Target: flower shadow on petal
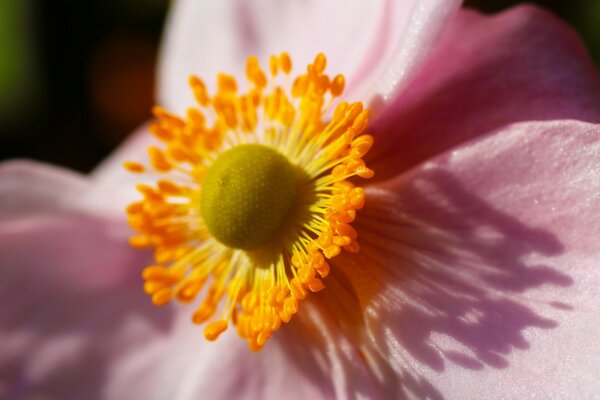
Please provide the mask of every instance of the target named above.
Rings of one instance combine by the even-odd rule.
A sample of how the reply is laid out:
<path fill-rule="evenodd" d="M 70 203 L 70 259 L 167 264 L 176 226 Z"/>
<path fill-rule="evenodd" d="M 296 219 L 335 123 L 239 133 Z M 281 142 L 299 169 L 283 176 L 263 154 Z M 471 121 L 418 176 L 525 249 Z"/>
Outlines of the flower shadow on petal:
<path fill-rule="evenodd" d="M 572 278 L 544 262 L 565 252 L 563 246 L 551 232 L 527 225 L 505 212 L 498 210 L 466 189 L 458 179 L 441 168 L 424 170 L 394 186 L 394 192 L 369 190 L 367 205 L 357 217 L 361 253 L 336 258 L 331 277 L 326 280 L 327 289 L 315 296 L 323 313 L 335 315 L 338 321 L 334 337 L 347 336 L 354 344 L 354 351 L 359 354 L 385 393 L 441 399 L 443 395 L 418 372 L 425 368 L 441 373 L 451 366 L 473 370 L 510 367 L 509 356 L 513 351 L 526 351 L 531 345 L 524 334 L 526 329 L 554 329 L 559 323 L 545 315 L 551 310 L 567 312 L 573 308 L 553 297 L 556 287 L 568 288 L 574 284 Z M 348 380 L 348 386 L 360 385 L 360 380 Z M 348 365 L 346 372 L 350 376 L 357 373 Z"/>
<path fill-rule="evenodd" d="M 112 362 L 127 351 L 140 345 L 153 335 L 166 331 L 172 322 L 170 310 L 157 311 L 139 288 L 139 272 L 140 258 L 119 235 L 114 235 L 114 226 L 102 219 L 84 216 L 63 217 L 57 218 L 37 219 L 34 224 L 29 221 L 3 221 L 0 245 L 0 256 L 3 260 L 0 299 L 5 306 L 0 317 L 0 333 L 2 340 L 0 355 L 0 397 L 17 398 L 44 397 L 67 399 L 100 399 Z M 103 275 L 120 275 L 106 280 Z M 29 249 L 23 249 L 22 243 L 29 243 Z M 123 268 L 125 272 L 116 272 L 114 268 Z M 81 269 L 77 278 L 76 267 Z"/>

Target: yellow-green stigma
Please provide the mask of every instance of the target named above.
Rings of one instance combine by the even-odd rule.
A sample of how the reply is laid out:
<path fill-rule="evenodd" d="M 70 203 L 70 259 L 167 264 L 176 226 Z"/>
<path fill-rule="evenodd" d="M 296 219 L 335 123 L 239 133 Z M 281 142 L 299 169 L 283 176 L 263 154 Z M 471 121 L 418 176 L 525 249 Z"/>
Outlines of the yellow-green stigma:
<path fill-rule="evenodd" d="M 208 171 L 203 183 L 201 198 L 201 213 L 210 232 L 216 239 L 227 246 L 245 250 L 254 250 L 269 242 L 278 232 L 293 206 L 296 198 L 297 184 L 296 168 L 282 155 L 272 148 L 257 144 L 244 144 L 235 147 L 221 154 Z"/>
<path fill-rule="evenodd" d="M 130 160 L 123 166 L 133 173 L 148 174 L 153 184 L 137 184 L 141 198 L 127 207 L 128 222 L 137 233 L 129 239 L 132 246 L 154 249 L 154 263 L 143 269 L 144 290 L 158 307 L 175 299 L 184 304 L 197 302 L 190 312 L 193 323 L 204 324 L 204 338 L 215 341 L 231 324 L 254 352 L 260 350 L 274 332 L 291 320 L 305 297 L 324 288 L 330 269 L 329 261 L 343 251 L 354 253 L 359 251 L 358 234 L 351 224 L 366 200 L 359 178 L 368 179 L 374 175 L 363 159 L 373 144 L 373 137 L 364 132 L 368 125 L 369 111 L 359 102 L 340 101 L 346 79 L 341 75 L 330 76 L 325 73 L 326 57 L 320 53 L 299 75 L 291 76 L 292 62 L 287 52 L 270 57 L 268 70 L 264 70 L 256 57 L 248 57 L 245 71 L 246 79 L 240 86 L 232 75 L 219 74 L 214 92 L 197 76 L 190 77 L 189 83 L 196 101 L 181 117 L 159 107 L 152 109 L 156 118 L 149 130 L 162 144 L 148 148 L 149 166 Z"/>

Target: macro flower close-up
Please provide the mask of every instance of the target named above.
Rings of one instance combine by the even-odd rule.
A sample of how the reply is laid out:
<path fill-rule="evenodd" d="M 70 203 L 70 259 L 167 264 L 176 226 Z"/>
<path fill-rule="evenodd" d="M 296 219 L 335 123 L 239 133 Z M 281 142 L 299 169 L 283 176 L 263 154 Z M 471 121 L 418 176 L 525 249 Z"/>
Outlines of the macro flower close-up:
<path fill-rule="evenodd" d="M 458 0 L 344 1 L 214 1 L 178 0 L 171 3 L 158 60 L 156 104 L 127 140 L 88 175 L 36 161 L 10 160 L 0 166 L 0 399 L 399 399 L 593 399 L 600 393 L 600 245 L 600 74 L 574 30 L 550 12 L 533 5 L 520 5 L 490 16 L 462 6 Z"/>

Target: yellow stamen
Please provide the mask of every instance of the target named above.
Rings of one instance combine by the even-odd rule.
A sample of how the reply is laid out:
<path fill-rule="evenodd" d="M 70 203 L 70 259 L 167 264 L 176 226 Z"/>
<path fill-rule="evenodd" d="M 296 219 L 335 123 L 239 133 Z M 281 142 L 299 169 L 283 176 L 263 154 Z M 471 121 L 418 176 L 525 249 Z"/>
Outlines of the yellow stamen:
<path fill-rule="evenodd" d="M 148 148 L 149 166 L 132 161 L 124 163 L 125 169 L 137 174 L 148 172 L 162 176 L 154 185 L 140 184 L 136 187 L 143 197 L 126 208 L 128 222 L 137 233 L 130 238 L 130 245 L 139 248 L 154 248 L 155 263 L 143 270 L 144 290 L 158 307 L 174 299 L 190 304 L 201 296 L 191 319 L 197 325 L 208 321 L 203 333 L 207 340 L 216 340 L 231 322 L 252 351 L 259 351 L 271 336 L 299 310 L 301 301 L 312 293 L 326 289 L 326 279 L 331 267 L 328 261 L 344 251 L 352 253 L 359 251 L 356 230 L 350 225 L 365 202 L 364 190 L 352 178 L 369 178 L 374 175 L 363 159 L 373 144 L 373 137 L 364 133 L 370 115 L 360 102 L 340 102 L 331 110 L 345 88 L 344 75 L 329 76 L 325 73 L 327 58 L 319 53 L 302 74 L 291 78 L 292 62 L 287 52 L 269 57 L 268 69 L 263 70 L 256 56 L 248 58 L 245 71 L 246 84 L 239 85 L 232 75 L 218 74 L 216 93 L 210 93 L 202 80 L 194 76 L 188 79 L 197 104 L 180 117 L 158 106 L 152 109 L 156 119 L 149 130 L 163 145 Z M 280 180 L 269 173 L 275 169 L 288 169 Z M 230 178 L 236 181 L 231 190 L 221 190 Z M 238 161 L 226 161 L 237 154 L 241 154 Z M 276 162 L 267 162 L 265 157 L 275 157 Z"/>

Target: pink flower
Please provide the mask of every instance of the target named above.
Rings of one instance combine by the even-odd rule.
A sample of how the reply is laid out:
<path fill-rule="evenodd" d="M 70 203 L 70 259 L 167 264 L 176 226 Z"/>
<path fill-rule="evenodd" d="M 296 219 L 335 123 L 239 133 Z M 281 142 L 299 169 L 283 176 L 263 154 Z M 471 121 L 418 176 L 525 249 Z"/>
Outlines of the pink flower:
<path fill-rule="evenodd" d="M 361 253 L 336 257 L 325 290 L 309 297 L 293 321 L 276 333 L 262 352 L 253 355 L 233 332 L 226 332 L 216 343 L 207 343 L 181 307 L 156 309 L 142 292 L 139 274 L 149 255 L 129 248 L 122 208 L 131 197 L 132 180 L 120 167 L 123 160 L 139 158 L 148 143 L 147 134 L 137 135 L 89 177 L 29 162 L 8 162 L 0 170 L 0 397 L 10 399 L 46 398 L 62 399 L 329 398 L 592 398 L 600 389 L 600 311 L 597 297 L 600 225 L 596 223 L 600 199 L 600 77 L 574 33 L 552 15 L 531 7 L 519 7 L 490 18 L 464 9 L 455 14 L 456 2 L 430 0 L 369 4 L 368 8 L 344 2 L 309 4 L 263 2 L 251 7 L 247 2 L 179 0 L 173 9 L 161 60 L 160 100 L 176 112 L 192 101 L 183 85 L 191 72 L 210 78 L 221 70 L 239 73 L 248 52 L 263 55 L 288 50 L 298 65 L 306 64 L 319 49 L 329 54 L 329 70 L 344 73 L 349 84 L 345 97 L 367 101 L 376 112 L 370 129 L 377 141 L 367 161 L 378 174 L 367 187 L 367 204 L 354 223 L 360 235 Z"/>

